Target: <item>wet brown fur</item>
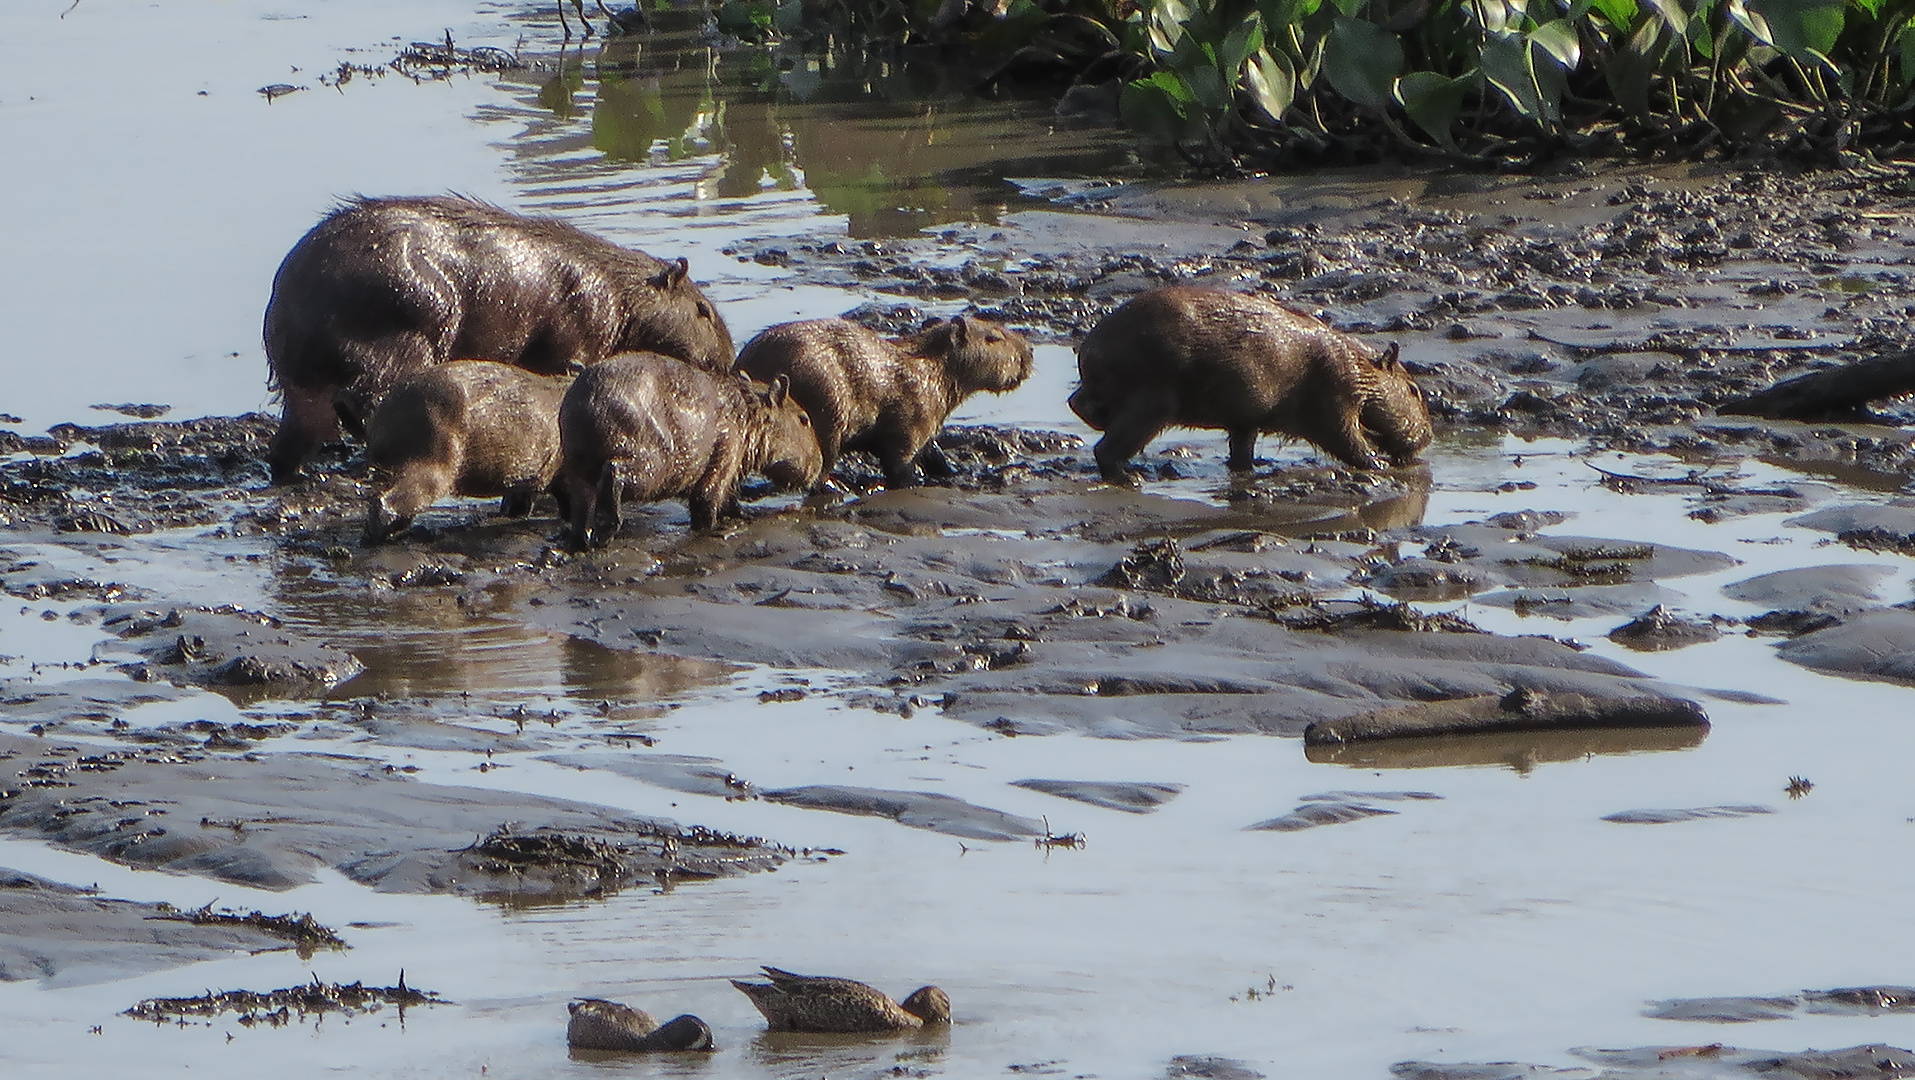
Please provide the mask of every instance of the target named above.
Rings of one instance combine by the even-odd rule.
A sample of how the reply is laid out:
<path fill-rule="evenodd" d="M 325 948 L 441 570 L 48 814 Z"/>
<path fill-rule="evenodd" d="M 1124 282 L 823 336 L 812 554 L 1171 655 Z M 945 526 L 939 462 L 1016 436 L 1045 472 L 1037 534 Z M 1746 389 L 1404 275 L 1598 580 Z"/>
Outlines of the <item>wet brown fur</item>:
<path fill-rule="evenodd" d="M 751 382 L 743 373 L 718 376 L 656 353 L 627 353 L 588 369 L 575 380 L 559 408 L 561 470 L 555 487 L 569 510 L 572 542 L 579 547 L 603 546 L 618 529 L 622 499 L 655 500 L 683 495 L 688 500 L 693 529 L 712 529 L 720 516 L 741 514 L 736 494 L 742 477 L 760 471 L 784 487 L 809 487 L 821 476 L 820 452 L 809 419 L 780 378 L 768 386 Z"/>
<path fill-rule="evenodd" d="M 1080 386 L 1069 398 L 1070 407 L 1090 426 L 1107 433 L 1094 450 L 1103 477 L 1111 483 L 1134 484 L 1125 464 L 1162 431 L 1173 426 L 1223 429 L 1230 433 L 1230 469 L 1243 472 L 1254 467 L 1254 445 L 1260 432 L 1302 438 L 1355 468 L 1382 469 L 1385 455 L 1397 465 L 1411 463 L 1433 437 L 1426 406 L 1411 376 L 1398 361 L 1395 344 L 1380 354 L 1358 339 L 1261 297 L 1210 288 L 1170 285 L 1131 299 L 1100 321 L 1079 347 Z"/>
<path fill-rule="evenodd" d="M 728 329 L 712 304 L 688 278 L 685 260 L 666 262 L 595 237 L 557 219 L 521 216 L 475 200 L 453 197 L 356 198 L 325 218 L 296 244 L 280 265 L 265 318 L 264 337 L 273 386 L 283 394 L 283 418 L 268 455 L 275 483 L 292 480 L 318 445 L 346 430 L 355 435 L 392 386 L 409 374 L 458 357 L 488 358 L 555 375 L 627 350 L 652 349 L 721 373 L 730 369 L 734 348 Z"/>
<path fill-rule="evenodd" d="M 507 363 L 467 360 L 435 366 L 401 381 L 380 405 L 367 427 L 368 454 L 373 466 L 376 491 L 370 498 L 364 540 L 373 545 L 406 528 L 417 513 L 449 495 L 503 498 L 501 513 L 517 517 L 529 512 L 537 495 L 549 487 L 559 467 L 558 409 L 572 377 L 540 375 Z"/>
<path fill-rule="evenodd" d="M 771 327 L 748 342 L 739 356 L 737 368 L 763 380 L 788 376 L 792 394 L 814 419 L 827 476 L 845 450 L 867 450 L 878 456 L 890 486 L 911 486 L 925 474 L 948 478 L 953 469 L 933 441 L 951 411 L 977 391 L 1004 392 L 1019 386 L 1032 372 L 1032 349 L 1022 336 L 989 319 L 961 316 L 929 324 L 918 334 L 888 339 L 861 325 L 841 319 L 799 321 Z"/>

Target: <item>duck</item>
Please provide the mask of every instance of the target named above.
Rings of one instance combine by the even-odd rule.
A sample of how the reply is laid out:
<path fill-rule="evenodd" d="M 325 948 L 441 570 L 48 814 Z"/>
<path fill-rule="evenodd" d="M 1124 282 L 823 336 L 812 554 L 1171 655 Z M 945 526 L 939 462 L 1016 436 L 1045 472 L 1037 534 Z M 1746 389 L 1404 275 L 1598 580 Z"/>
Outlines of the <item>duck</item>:
<path fill-rule="evenodd" d="M 889 1032 L 917 1029 L 927 1024 L 947 1024 L 950 1020 L 950 1000 L 936 985 L 920 987 L 900 1003 L 864 983 L 849 979 L 801 975 L 765 965 L 766 984 L 732 980 L 733 985 L 748 996 L 767 1021 L 770 1030 L 843 1033 Z"/>
<path fill-rule="evenodd" d="M 685 1051 L 708 1051 L 715 1048 L 710 1028 L 698 1017 L 688 1014 L 678 1016 L 662 1025 L 642 1010 L 604 999 L 586 998 L 568 1003 L 569 1019 L 567 1033 L 568 1046 L 575 1050 L 632 1052 Z"/>

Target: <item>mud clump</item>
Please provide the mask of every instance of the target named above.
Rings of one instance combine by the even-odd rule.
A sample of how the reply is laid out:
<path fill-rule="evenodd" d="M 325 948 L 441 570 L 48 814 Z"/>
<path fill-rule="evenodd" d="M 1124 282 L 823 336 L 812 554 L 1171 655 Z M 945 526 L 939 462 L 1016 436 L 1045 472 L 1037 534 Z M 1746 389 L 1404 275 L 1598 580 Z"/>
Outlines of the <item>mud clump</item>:
<path fill-rule="evenodd" d="M 402 971 L 397 986 L 367 987 L 361 981 L 348 984 L 322 982 L 316 977 L 309 984 L 263 992 L 236 990 L 212 992 L 186 998 L 152 998 L 141 1001 L 120 1015 L 160 1023 L 236 1013 L 238 1024 L 280 1027 L 309 1016 L 323 1016 L 334 1013 L 353 1015 L 373 1013 L 390 1004 L 402 1010 L 423 1005 L 451 1004 L 436 992 L 416 990 L 407 986 Z"/>
<path fill-rule="evenodd" d="M 1303 732 L 1306 745 L 1336 744 L 1378 739 L 1523 731 L 1615 727 L 1708 727 L 1707 715 L 1700 705 L 1683 699 L 1655 696 L 1601 698 L 1577 692 L 1553 693 L 1521 687 L 1501 696 L 1483 696 L 1386 708 L 1340 719 L 1313 723 Z"/>
<path fill-rule="evenodd" d="M 722 875 L 737 858 L 787 852 L 755 837 L 743 837 L 695 826 L 688 830 L 658 829 L 655 849 L 599 837 L 548 830 L 520 831 L 504 826 L 460 852 L 460 864 L 474 872 L 511 880 L 514 892 L 523 892 L 531 883 L 546 891 L 564 895 L 603 896 L 641 882 L 715 878 Z"/>
<path fill-rule="evenodd" d="M 1444 633 L 1483 634 L 1487 632 L 1461 616 L 1445 612 L 1431 614 L 1420 611 L 1407 602 L 1385 603 L 1365 595 L 1354 602 L 1312 602 L 1307 611 L 1293 614 L 1273 615 L 1276 621 L 1292 629 L 1330 633 L 1355 632 L 1377 630 L 1417 633 Z"/>
<path fill-rule="evenodd" d="M 214 910 L 210 902 L 201 908 L 183 912 L 163 904 L 161 913 L 152 917 L 164 921 L 183 922 L 198 926 L 242 926 L 265 932 L 292 942 L 302 957 L 309 957 L 320 949 L 343 951 L 348 948 L 347 942 L 332 929 L 318 922 L 310 912 L 269 916 L 256 909 L 247 914 L 231 909 Z"/>
<path fill-rule="evenodd" d="M 1657 605 L 1630 622 L 1614 629 L 1607 635 L 1609 639 L 1637 651 L 1665 651 L 1720 640 L 1721 630 L 1711 622 L 1682 619 L 1663 605 Z"/>

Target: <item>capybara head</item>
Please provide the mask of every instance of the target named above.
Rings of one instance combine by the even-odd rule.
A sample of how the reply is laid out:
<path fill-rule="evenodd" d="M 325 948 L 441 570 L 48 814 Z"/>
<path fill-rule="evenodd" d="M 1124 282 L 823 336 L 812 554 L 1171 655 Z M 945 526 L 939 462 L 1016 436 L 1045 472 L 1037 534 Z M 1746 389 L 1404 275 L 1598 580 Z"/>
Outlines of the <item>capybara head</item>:
<path fill-rule="evenodd" d="M 737 354 L 729 329 L 713 304 L 689 277 L 689 264 L 683 257 L 666 263 L 665 267 L 645 280 L 654 301 L 647 306 L 643 298 L 633 298 L 639 309 L 632 313 L 623 344 L 624 349 L 657 352 L 681 358 L 704 370 L 719 373 L 731 371 Z"/>
<path fill-rule="evenodd" d="M 1408 465 L 1432 441 L 1433 432 L 1426 403 L 1411 375 L 1400 361 L 1398 344 L 1392 343 L 1384 352 L 1370 359 L 1365 373 L 1367 385 L 1360 417 L 1361 426 L 1396 465 Z"/>
<path fill-rule="evenodd" d="M 790 394 L 790 379 L 780 374 L 769 385 L 747 382 L 751 393 L 765 410 L 765 428 L 762 463 L 758 471 L 784 490 L 808 489 L 816 485 L 823 477 L 823 455 L 811 419 L 806 411 Z"/>
<path fill-rule="evenodd" d="M 1023 336 L 994 321 L 980 317 L 959 315 L 948 321 L 927 324 L 920 337 L 922 349 L 927 355 L 942 355 L 947 372 L 962 393 L 988 391 L 999 393 L 1014 389 L 1030 376 L 1033 362 L 1033 349 Z"/>

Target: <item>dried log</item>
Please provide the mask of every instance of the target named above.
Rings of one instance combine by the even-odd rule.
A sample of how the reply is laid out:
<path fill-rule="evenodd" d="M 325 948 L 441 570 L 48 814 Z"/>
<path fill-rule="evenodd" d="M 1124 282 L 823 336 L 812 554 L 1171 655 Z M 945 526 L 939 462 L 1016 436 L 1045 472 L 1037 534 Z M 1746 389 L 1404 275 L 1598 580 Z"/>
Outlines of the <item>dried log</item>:
<path fill-rule="evenodd" d="M 1660 696 L 1601 698 L 1579 693 L 1554 693 L 1520 689 L 1500 697 L 1492 695 L 1387 708 L 1351 717 L 1312 723 L 1304 732 L 1305 745 L 1339 744 L 1378 739 L 1499 732 L 1595 728 L 1653 727 L 1709 727 L 1706 712 L 1694 701 Z"/>
<path fill-rule="evenodd" d="M 1915 393 L 1915 348 L 1789 379 L 1755 393 L 1723 402 L 1717 408 L 1718 414 L 1808 421 L 1857 417 L 1870 401 Z"/>

